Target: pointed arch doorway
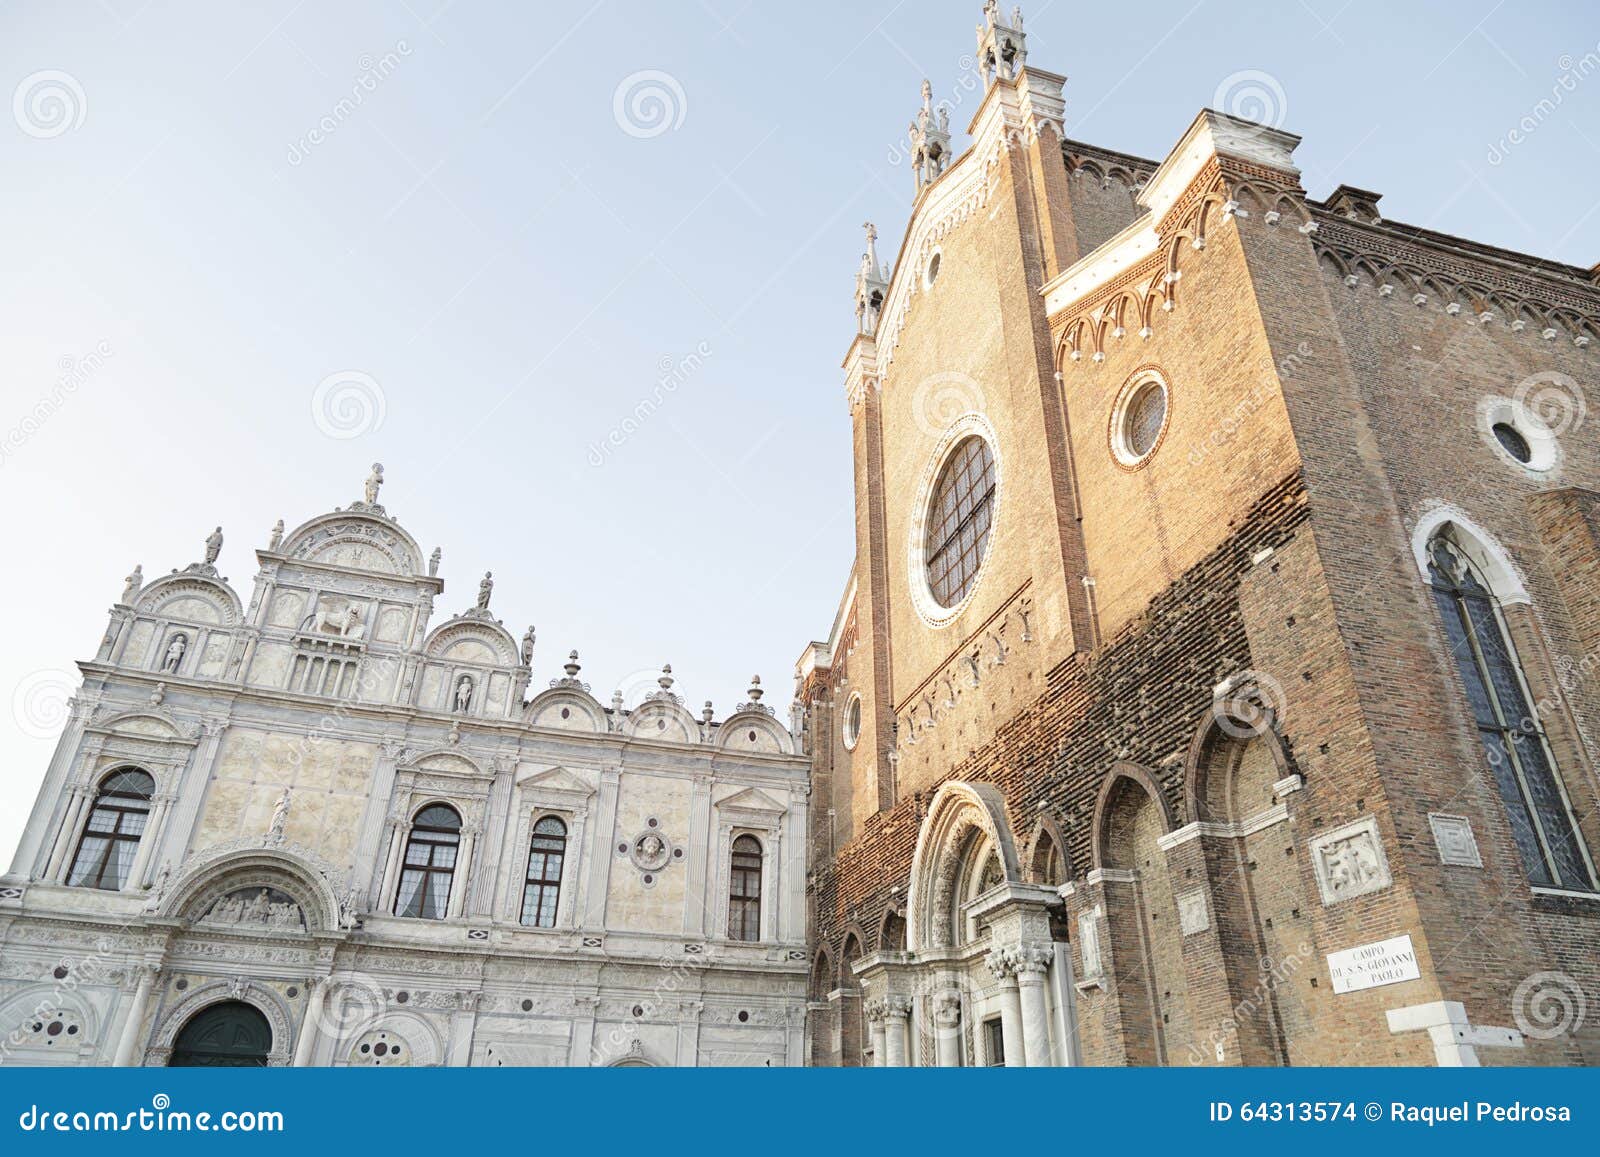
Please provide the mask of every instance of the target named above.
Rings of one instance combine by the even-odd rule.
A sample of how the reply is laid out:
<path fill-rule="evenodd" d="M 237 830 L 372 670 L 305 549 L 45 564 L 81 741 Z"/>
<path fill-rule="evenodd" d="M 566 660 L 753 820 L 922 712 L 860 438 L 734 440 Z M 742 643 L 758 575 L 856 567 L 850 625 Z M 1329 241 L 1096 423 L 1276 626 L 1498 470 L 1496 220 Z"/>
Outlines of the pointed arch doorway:
<path fill-rule="evenodd" d="M 228 1001 L 205 1008 L 194 1015 L 177 1035 L 168 1067 L 266 1067 L 272 1044 L 272 1032 L 266 1017 L 252 1005 L 241 1001 Z"/>

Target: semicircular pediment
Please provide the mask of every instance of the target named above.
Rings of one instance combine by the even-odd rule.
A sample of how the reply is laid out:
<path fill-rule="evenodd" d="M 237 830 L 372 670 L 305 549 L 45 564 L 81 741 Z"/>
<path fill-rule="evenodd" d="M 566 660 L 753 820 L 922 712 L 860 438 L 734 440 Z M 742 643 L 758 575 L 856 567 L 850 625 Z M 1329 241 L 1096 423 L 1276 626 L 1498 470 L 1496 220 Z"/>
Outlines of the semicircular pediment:
<path fill-rule="evenodd" d="M 230 626 L 238 624 L 242 617 L 242 605 L 236 593 L 222 580 L 195 574 L 174 574 L 153 581 L 140 592 L 134 604 L 136 612 L 179 621 L 209 625 Z"/>
<path fill-rule="evenodd" d="M 412 578 L 420 573 L 421 551 L 409 534 L 387 518 L 362 512 L 334 512 L 314 519 L 294 531 L 283 545 L 283 553 L 293 559 L 346 569 L 361 570 Z"/>

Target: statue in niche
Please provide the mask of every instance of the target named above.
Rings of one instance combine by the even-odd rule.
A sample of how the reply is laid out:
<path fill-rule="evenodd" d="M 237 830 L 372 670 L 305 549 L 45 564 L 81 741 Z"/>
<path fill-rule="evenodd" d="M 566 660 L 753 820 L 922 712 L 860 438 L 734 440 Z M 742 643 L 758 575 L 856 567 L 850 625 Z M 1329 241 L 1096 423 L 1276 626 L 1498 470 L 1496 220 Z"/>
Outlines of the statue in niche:
<path fill-rule="evenodd" d="M 436 577 L 438 573 L 441 561 L 442 551 L 440 547 L 435 547 L 430 556 L 429 560 L 428 573 L 429 577 Z"/>
<path fill-rule="evenodd" d="M 163 656 L 162 671 L 176 673 L 187 649 L 188 643 L 187 638 L 183 633 L 173 635 Z"/>
<path fill-rule="evenodd" d="M 219 525 L 205 541 L 204 564 L 213 566 L 219 556 L 223 543 L 222 529 Z"/>
<path fill-rule="evenodd" d="M 473 681 L 469 676 L 463 675 L 457 684 L 454 699 L 454 709 L 459 712 L 466 712 L 470 708 L 473 690 Z"/>
<path fill-rule="evenodd" d="M 354 927 L 358 919 L 358 913 L 360 890 L 357 885 L 352 884 L 341 898 L 339 919 L 341 927 Z"/>
<path fill-rule="evenodd" d="M 269 824 L 268 839 L 275 844 L 283 841 L 284 831 L 293 801 L 292 790 L 286 786 L 277 801 Z"/>
<path fill-rule="evenodd" d="M 530 625 L 522 640 L 521 659 L 524 666 L 531 665 L 535 641 L 535 628 Z"/>
<path fill-rule="evenodd" d="M 274 552 L 278 551 L 282 543 L 284 532 L 284 521 L 280 518 L 275 524 L 272 529 L 269 538 L 268 550 Z"/>
<path fill-rule="evenodd" d="M 383 468 L 382 463 L 374 463 L 371 472 L 366 479 L 364 485 L 365 501 L 368 506 L 376 505 L 380 487 L 384 483 Z"/>
<path fill-rule="evenodd" d="M 136 564 L 135 568 L 125 579 L 125 585 L 120 601 L 124 604 L 131 604 L 143 584 L 142 564 Z"/>
<path fill-rule="evenodd" d="M 491 572 L 486 572 L 479 585 L 476 605 L 478 610 L 487 611 L 494 586 Z"/>

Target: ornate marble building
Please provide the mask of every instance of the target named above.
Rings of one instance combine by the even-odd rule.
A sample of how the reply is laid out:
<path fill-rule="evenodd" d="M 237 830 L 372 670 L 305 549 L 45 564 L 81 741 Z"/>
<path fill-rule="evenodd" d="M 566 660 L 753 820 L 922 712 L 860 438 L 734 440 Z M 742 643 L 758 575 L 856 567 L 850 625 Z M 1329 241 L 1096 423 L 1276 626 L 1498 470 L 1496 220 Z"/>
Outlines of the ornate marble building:
<path fill-rule="evenodd" d="M 555 680 L 533 689 L 534 630 L 517 639 L 491 612 L 493 578 L 486 575 L 465 610 L 436 622 L 441 567 L 377 501 L 382 469 L 375 467 L 362 500 L 269 537 L 247 603 L 218 571 L 221 528 L 207 540 L 203 560 L 149 581 L 136 568 L 112 611 L 9 871 L 0 884 L 0 1064 L 635 1065 L 793 1065 L 803 1060 L 808 763 L 754 681 L 747 701 L 721 721 L 686 709 L 668 669 L 637 706 L 593 696 L 573 651 Z"/>
<path fill-rule="evenodd" d="M 891 264 L 880 262 L 871 226 L 855 286 L 856 330 L 843 362 L 855 461 L 855 555 L 831 630 L 803 653 L 797 672 L 812 757 L 812 1061 L 822 1065 L 1600 1063 L 1600 591 L 1600 442 L 1593 437 L 1600 273 L 1388 220 L 1374 191 L 1343 184 L 1320 200 L 1301 187 L 1292 132 L 1204 109 L 1160 158 L 1066 138 L 1067 83 L 1032 60 L 1021 13 L 989 2 L 977 30 L 976 68 L 943 100 L 927 85 L 901 154 L 912 171 L 913 208 Z M 970 144 L 955 143 L 952 114 L 967 120 Z"/>

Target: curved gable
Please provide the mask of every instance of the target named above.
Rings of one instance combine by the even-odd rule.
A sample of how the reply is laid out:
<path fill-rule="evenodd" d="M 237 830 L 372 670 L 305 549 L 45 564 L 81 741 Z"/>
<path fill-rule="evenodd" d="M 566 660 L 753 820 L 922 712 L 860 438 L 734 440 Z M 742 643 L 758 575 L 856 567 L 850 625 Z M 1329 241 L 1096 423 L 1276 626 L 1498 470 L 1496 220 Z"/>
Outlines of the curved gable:
<path fill-rule="evenodd" d="M 313 519 L 295 530 L 286 540 L 281 553 L 293 559 L 346 569 L 363 570 L 405 577 L 421 574 L 421 551 L 411 536 L 392 521 L 370 513 L 334 512 Z"/>

